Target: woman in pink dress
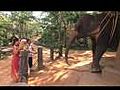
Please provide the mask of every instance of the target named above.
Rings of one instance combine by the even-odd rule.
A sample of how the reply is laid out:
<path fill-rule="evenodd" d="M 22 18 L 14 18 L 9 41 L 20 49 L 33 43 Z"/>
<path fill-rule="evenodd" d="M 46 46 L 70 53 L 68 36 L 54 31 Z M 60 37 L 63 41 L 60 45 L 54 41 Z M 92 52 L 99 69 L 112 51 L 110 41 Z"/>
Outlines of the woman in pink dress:
<path fill-rule="evenodd" d="M 19 59 L 20 61 L 19 52 L 20 54 L 19 49 L 19 39 L 17 37 L 15 40 L 14 38 L 13 45 L 13 51 L 12 56 L 11 69 L 11 75 L 14 82 L 18 82 L 19 80 Z"/>

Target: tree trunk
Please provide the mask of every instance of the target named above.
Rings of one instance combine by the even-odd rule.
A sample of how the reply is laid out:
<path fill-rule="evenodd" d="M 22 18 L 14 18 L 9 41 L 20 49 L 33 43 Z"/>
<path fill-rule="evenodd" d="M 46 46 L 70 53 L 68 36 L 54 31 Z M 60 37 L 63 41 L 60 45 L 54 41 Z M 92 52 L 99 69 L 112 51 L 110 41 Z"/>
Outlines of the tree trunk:
<path fill-rule="evenodd" d="M 61 29 L 59 32 L 59 45 L 60 43 L 59 48 L 59 56 L 57 57 L 62 57 L 63 49 L 63 39 L 62 28 Z"/>
<path fill-rule="evenodd" d="M 60 45 L 59 50 L 59 57 L 62 57 L 63 51 L 63 47 L 64 46 Z"/>
<path fill-rule="evenodd" d="M 88 38 L 86 36 L 84 39 L 84 48 L 87 49 L 88 49 Z"/>
<path fill-rule="evenodd" d="M 64 40 L 64 48 L 66 48 L 66 44 L 67 38 L 66 39 L 67 35 L 66 36 L 67 33 L 66 28 L 63 30 L 65 31 Z"/>
<path fill-rule="evenodd" d="M 38 70 L 41 69 L 43 69 L 44 65 L 43 67 L 43 57 L 42 48 L 39 47 L 38 50 Z"/>
<path fill-rule="evenodd" d="M 54 60 L 54 49 L 52 48 L 50 48 L 50 59 L 53 60 Z"/>

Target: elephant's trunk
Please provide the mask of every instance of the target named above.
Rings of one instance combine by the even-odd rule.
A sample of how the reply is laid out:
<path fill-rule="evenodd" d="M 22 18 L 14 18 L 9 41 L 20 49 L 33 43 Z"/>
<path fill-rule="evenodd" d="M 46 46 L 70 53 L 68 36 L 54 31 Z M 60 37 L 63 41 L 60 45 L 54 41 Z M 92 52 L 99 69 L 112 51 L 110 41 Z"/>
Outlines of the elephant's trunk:
<path fill-rule="evenodd" d="M 67 42 L 65 53 L 65 60 L 68 65 L 70 65 L 68 62 L 68 56 L 69 50 L 72 44 L 75 40 L 75 38 L 76 38 L 78 33 L 75 31 L 71 33 L 73 34 L 69 36 L 69 40 Z"/>

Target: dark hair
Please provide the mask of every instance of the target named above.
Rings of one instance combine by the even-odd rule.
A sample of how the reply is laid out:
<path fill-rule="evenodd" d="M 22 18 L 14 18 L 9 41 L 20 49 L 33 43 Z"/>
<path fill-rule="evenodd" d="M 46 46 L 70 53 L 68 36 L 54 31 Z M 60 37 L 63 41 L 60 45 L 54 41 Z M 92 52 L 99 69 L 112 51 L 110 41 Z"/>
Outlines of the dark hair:
<path fill-rule="evenodd" d="M 27 38 L 27 42 L 31 41 L 31 40 Z"/>
<path fill-rule="evenodd" d="M 12 42 L 12 47 L 14 45 L 16 41 L 20 41 L 19 40 L 18 38 L 14 38 Z"/>

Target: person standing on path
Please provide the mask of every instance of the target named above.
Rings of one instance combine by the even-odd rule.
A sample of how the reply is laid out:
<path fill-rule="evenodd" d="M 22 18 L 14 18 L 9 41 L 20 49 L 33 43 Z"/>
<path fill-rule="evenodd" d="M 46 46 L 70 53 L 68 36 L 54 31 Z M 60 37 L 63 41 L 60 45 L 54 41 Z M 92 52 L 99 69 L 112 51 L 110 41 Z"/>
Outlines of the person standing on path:
<path fill-rule="evenodd" d="M 30 39 L 27 39 L 28 47 L 29 50 L 28 59 L 29 68 L 28 73 L 30 74 L 31 69 L 33 65 L 32 61 L 33 63 L 33 50 L 34 52 L 33 44 L 32 44 Z"/>
<path fill-rule="evenodd" d="M 13 49 L 12 55 L 11 68 L 11 76 L 14 82 L 18 82 L 19 80 L 19 63 L 20 57 L 19 56 L 20 52 L 19 47 L 19 40 L 20 39 L 17 38 L 13 39 L 13 45 L 12 43 Z"/>

